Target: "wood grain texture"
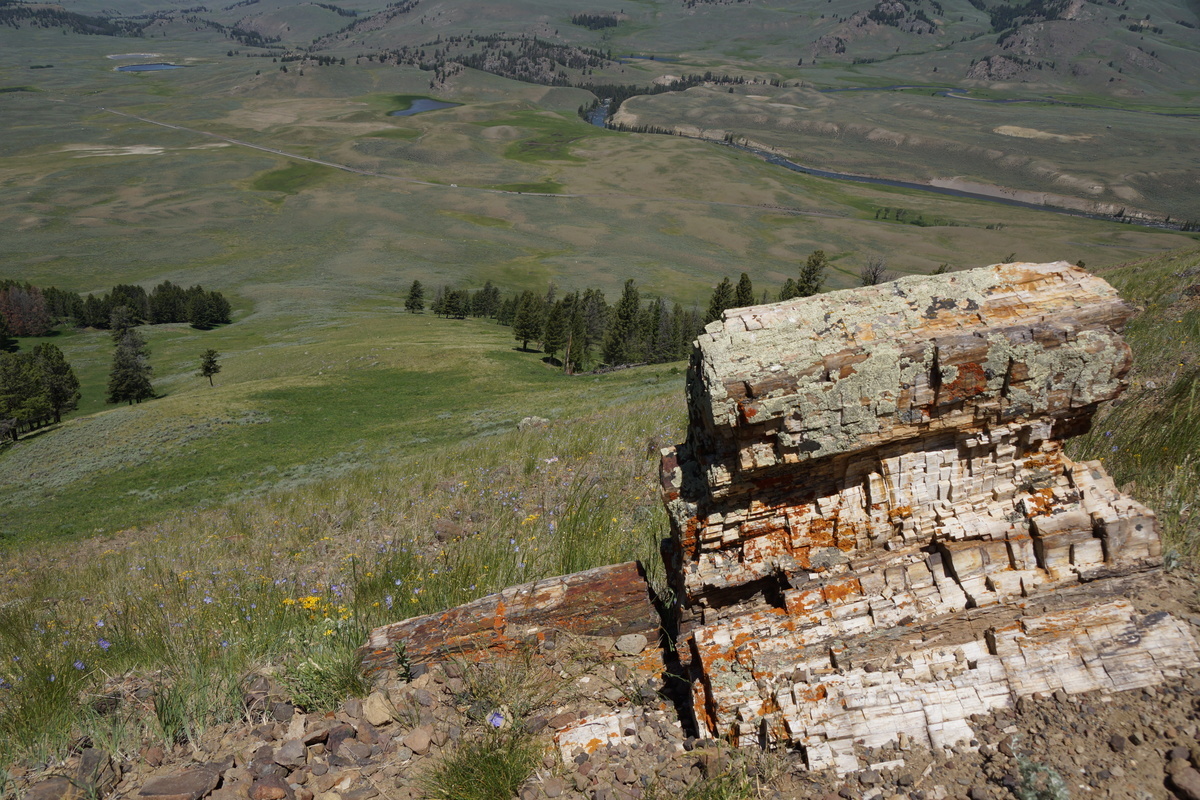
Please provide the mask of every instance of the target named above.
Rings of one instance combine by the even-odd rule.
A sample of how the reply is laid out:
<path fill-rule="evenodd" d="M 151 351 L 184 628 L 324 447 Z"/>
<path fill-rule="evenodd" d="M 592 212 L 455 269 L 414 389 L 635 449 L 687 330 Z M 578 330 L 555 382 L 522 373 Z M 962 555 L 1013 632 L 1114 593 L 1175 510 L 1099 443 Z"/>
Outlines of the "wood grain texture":
<path fill-rule="evenodd" d="M 632 633 L 644 634 L 651 641 L 657 641 L 659 617 L 651 602 L 650 589 L 638 562 L 626 562 L 512 587 L 443 612 L 408 619 L 375 629 L 359 652 L 363 664 L 369 671 L 396 667 L 398 647 L 411 665 L 457 658 L 476 660 L 489 655 L 500 655 L 526 644 L 536 643 L 561 632 L 577 635 L 615 637 Z"/>

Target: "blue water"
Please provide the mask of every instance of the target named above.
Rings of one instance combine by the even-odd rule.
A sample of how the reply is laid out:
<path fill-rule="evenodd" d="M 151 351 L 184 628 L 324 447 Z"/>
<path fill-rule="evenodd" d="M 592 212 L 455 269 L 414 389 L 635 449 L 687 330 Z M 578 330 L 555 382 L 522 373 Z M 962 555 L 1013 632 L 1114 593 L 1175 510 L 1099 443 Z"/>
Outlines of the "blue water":
<path fill-rule="evenodd" d="M 163 63 L 152 63 L 150 64 L 136 64 L 117 67 L 115 71 L 128 72 L 143 72 L 169 70 L 184 68 L 182 65 L 178 65 Z"/>
<path fill-rule="evenodd" d="M 606 100 L 587 114 L 587 120 L 590 124 L 598 127 L 605 128 L 611 101 Z"/>
<path fill-rule="evenodd" d="M 397 117 L 409 116 L 424 112 L 459 106 L 463 104 L 439 101 L 426 98 L 422 98 L 413 100 L 409 108 L 402 110 L 390 112 L 388 116 L 399 116 Z"/>

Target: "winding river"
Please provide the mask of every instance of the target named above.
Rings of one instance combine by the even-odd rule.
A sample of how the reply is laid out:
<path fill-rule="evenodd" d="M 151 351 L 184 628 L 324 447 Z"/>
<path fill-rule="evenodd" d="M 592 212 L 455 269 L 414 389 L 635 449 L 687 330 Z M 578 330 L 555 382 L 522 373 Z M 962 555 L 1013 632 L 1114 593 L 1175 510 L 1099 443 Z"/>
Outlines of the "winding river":
<path fill-rule="evenodd" d="M 726 142 L 719 143 L 759 156 L 769 163 L 793 171 L 821 178 L 893 187 L 967 199 L 977 200 L 1009 206 L 1105 221 L 1116 221 L 1164 229 L 1179 230 L 1181 225 L 1137 219 L 1128 219 L 1057 206 L 1034 203 L 998 196 L 914 182 L 836 172 L 804 166 L 762 149 Z M 891 85 L 880 87 L 853 87 L 820 89 L 820 93 L 830 93 L 926 89 L 938 96 L 967 101 L 1003 104 L 1022 103 L 1040 103 L 1174 117 L 1200 117 L 1200 113 L 1177 113 L 1145 111 L 1056 100 L 1052 98 L 1023 98 L 1001 99 L 974 98 L 967 95 L 968 90 L 955 87 L 935 87 L 915 85 Z M 586 116 L 591 125 L 607 128 L 610 100 L 606 99 Z M 703 141 L 713 141 L 700 137 L 686 136 Z"/>

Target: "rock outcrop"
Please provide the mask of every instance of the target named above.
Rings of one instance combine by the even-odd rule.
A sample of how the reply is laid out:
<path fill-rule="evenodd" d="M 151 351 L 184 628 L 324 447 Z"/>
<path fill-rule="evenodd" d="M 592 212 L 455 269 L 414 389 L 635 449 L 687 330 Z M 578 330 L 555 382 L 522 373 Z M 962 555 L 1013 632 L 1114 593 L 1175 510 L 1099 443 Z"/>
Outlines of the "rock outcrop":
<path fill-rule="evenodd" d="M 1167 614 L 1138 615 L 1123 595 L 1144 589 L 1161 573 L 1160 545 L 1154 513 L 1117 490 L 1099 462 L 1075 463 L 1062 452 L 1064 440 L 1087 429 L 1098 405 L 1119 395 L 1132 358 L 1118 331 L 1133 312 L 1104 281 L 1063 262 L 1052 264 L 1008 264 L 940 276 L 924 277 L 728 312 L 698 339 L 688 376 L 689 431 L 686 443 L 663 451 L 662 484 L 673 533 L 664 555 L 680 607 L 679 649 L 693 682 L 694 708 L 701 735 L 743 743 L 799 744 L 810 768 L 858 769 L 855 748 L 908 741 L 938 749 L 974 738 L 969 720 L 1038 693 L 1123 690 L 1155 684 L 1200 665 L 1194 640 L 1183 625 Z"/>

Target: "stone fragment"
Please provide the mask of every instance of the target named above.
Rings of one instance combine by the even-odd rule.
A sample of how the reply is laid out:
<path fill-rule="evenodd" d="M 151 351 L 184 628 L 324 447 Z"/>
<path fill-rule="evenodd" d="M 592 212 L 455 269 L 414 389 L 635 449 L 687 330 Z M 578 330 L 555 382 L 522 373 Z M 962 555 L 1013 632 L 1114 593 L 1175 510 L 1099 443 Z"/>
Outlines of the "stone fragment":
<path fill-rule="evenodd" d="M 251 800 L 294 800 L 294 792 L 284 780 L 277 775 L 269 775 L 255 780 L 250 792 Z"/>
<path fill-rule="evenodd" d="M 41 779 L 30 787 L 25 795 L 26 800 L 83 800 L 84 794 L 82 790 L 76 783 L 66 776 L 57 775 Z"/>
<path fill-rule="evenodd" d="M 220 772 L 206 765 L 186 769 L 170 775 L 154 777 L 146 781 L 138 793 L 140 797 L 153 798 L 157 800 L 199 800 L 207 795 L 216 787 L 220 780 Z"/>
<path fill-rule="evenodd" d="M 380 727 L 390 723 L 394 717 L 394 709 L 384 692 L 374 691 L 368 697 L 363 706 L 363 718 L 373 726 Z"/>
<path fill-rule="evenodd" d="M 252 783 L 239 781 L 237 782 L 225 782 L 218 788 L 208 795 L 208 800 L 249 800 Z"/>
<path fill-rule="evenodd" d="M 371 746 L 363 742 L 355 740 L 348 740 L 343 742 L 339 749 L 338 754 L 344 757 L 360 761 L 368 759 L 371 754 Z"/>
<path fill-rule="evenodd" d="M 1169 774 L 1169 781 L 1172 787 L 1179 795 L 1187 800 L 1200 800 L 1200 772 L 1189 766 Z"/>
<path fill-rule="evenodd" d="M 619 652 L 630 655 L 636 655 L 641 653 L 646 647 L 648 643 L 647 637 L 642 634 L 627 634 L 617 638 L 614 647 Z"/>
<path fill-rule="evenodd" d="M 429 752 L 430 746 L 432 741 L 431 732 L 425 726 L 416 728 L 403 738 L 402 743 L 416 755 L 423 755 Z"/>
<path fill-rule="evenodd" d="M 97 800 L 111 792 L 119 781 L 121 774 L 120 769 L 109 754 L 98 748 L 89 747 L 82 750 L 76 776 L 77 783 L 90 798 Z"/>
<path fill-rule="evenodd" d="M 163 763 L 165 756 L 163 748 L 158 745 L 153 745 L 146 748 L 142 751 L 142 757 L 148 766 L 155 768 L 159 766 Z"/>
<path fill-rule="evenodd" d="M 297 739 L 286 741 L 275 753 L 274 759 L 277 764 L 292 769 L 307 765 L 308 755 L 307 749 L 303 742 Z"/>

